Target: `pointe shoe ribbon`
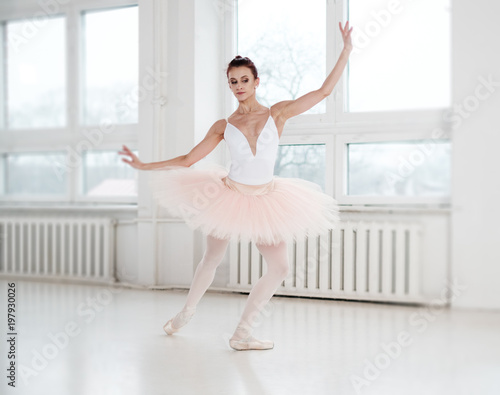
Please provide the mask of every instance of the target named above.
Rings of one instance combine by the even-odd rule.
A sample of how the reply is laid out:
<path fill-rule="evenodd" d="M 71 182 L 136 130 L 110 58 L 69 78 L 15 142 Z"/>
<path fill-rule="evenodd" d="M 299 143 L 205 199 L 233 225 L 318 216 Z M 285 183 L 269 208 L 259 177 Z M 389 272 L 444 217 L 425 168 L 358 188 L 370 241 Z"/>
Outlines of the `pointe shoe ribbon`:
<path fill-rule="evenodd" d="M 252 337 L 248 337 L 240 340 L 236 340 L 232 339 L 229 341 L 230 347 L 234 349 L 239 351 L 248 350 L 265 350 L 274 348 L 274 343 L 269 340 L 259 340 Z"/>

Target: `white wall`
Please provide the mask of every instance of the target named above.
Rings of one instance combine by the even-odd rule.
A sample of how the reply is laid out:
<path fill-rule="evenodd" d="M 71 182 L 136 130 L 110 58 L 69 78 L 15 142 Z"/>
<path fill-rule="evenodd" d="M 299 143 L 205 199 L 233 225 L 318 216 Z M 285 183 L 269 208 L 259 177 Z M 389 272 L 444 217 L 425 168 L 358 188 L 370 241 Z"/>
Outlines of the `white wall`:
<path fill-rule="evenodd" d="M 194 139 L 194 0 L 176 1 L 145 0 L 140 2 L 140 78 L 151 67 L 166 74 L 154 91 L 148 91 L 148 98 L 139 104 L 139 127 L 138 146 L 141 159 L 146 162 L 166 160 L 187 153 L 193 145 Z M 168 221 L 162 210 L 158 209 L 152 202 L 148 184 L 149 172 L 139 172 L 139 180 L 138 247 L 139 251 L 137 263 L 138 270 L 137 283 L 143 285 L 174 284 L 188 283 L 192 277 L 194 262 L 193 235 L 180 221 Z"/>
<path fill-rule="evenodd" d="M 464 0 L 454 0 L 453 8 L 453 103 L 464 108 L 462 115 L 455 114 L 455 123 L 453 151 L 453 206 L 454 210 L 452 224 L 452 277 L 456 277 L 458 282 L 468 287 L 452 305 L 459 307 L 492 308 L 500 309 L 500 166 L 500 55 L 498 39 L 500 35 L 500 25 L 498 21 L 500 14 L 500 2 L 485 0 L 470 1 Z M 490 92 L 484 87 L 477 91 L 481 77 L 488 79 L 490 75 L 497 84 Z"/>
<path fill-rule="evenodd" d="M 165 81 L 140 104 L 140 131 L 138 144 L 141 158 L 146 161 L 161 161 L 185 154 L 203 139 L 211 125 L 222 116 L 222 92 L 218 75 L 222 74 L 221 65 L 222 19 L 211 1 L 197 0 L 145 0 L 140 2 L 141 38 L 140 74 L 153 65 L 168 73 Z M 137 283 L 145 285 L 189 285 L 195 269 L 203 254 L 203 241 L 199 232 L 190 230 L 184 223 L 168 217 L 163 210 L 155 208 L 151 201 L 147 181 L 149 172 L 140 172 L 138 246 L 138 270 Z M 210 161 L 220 161 L 223 148 L 222 144 L 204 160 Z M 158 98 L 164 98 L 164 104 L 160 106 Z"/>

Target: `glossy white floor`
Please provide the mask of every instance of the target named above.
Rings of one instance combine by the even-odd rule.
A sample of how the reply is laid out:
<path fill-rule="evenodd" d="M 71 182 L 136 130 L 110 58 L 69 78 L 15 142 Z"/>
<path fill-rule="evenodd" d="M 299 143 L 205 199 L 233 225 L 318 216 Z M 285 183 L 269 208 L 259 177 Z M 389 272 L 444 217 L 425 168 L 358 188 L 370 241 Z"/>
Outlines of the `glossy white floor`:
<path fill-rule="evenodd" d="M 200 304 L 196 316 L 182 331 L 172 336 L 163 334 L 162 326 L 183 304 L 186 291 L 149 291 L 90 286 L 16 281 L 16 346 L 17 359 L 16 388 L 9 388 L 4 372 L 0 377 L 1 394 L 98 395 L 102 394 L 137 395 L 277 394 L 381 394 L 385 395 L 436 394 L 500 394 L 500 313 L 470 311 L 430 310 L 419 307 L 275 297 L 268 306 L 256 332 L 257 336 L 275 340 L 274 350 L 237 352 L 229 348 L 228 340 L 245 302 L 246 295 L 208 292 Z M 7 281 L 0 281 L 2 336 L 8 340 L 6 320 Z M 1 343 L 1 370 L 6 373 L 9 344 L 3 339 Z"/>

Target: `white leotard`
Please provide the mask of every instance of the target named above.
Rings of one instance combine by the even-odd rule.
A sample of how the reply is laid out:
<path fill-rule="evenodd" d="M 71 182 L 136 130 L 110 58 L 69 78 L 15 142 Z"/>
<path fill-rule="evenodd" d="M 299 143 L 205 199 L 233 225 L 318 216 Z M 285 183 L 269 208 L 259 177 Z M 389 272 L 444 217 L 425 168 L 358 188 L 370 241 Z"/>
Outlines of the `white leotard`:
<path fill-rule="evenodd" d="M 263 129 L 259 134 L 256 145 L 256 155 L 254 156 L 246 136 L 226 119 L 227 123 L 224 133 L 224 138 L 229 149 L 231 157 L 231 163 L 228 178 L 239 183 L 251 185 L 259 185 L 268 183 L 273 179 L 275 162 L 279 143 L 279 137 L 277 128 L 269 110 L 269 117 Z"/>

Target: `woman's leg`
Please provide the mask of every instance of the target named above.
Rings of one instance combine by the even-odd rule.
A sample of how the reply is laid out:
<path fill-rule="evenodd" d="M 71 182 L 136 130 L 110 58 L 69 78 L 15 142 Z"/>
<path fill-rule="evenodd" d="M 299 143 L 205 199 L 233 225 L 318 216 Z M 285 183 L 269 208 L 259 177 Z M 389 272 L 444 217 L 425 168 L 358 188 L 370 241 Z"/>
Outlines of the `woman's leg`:
<path fill-rule="evenodd" d="M 213 281 L 215 274 L 217 268 L 225 254 L 230 239 L 220 239 L 207 235 L 207 246 L 202 259 L 198 265 L 194 275 L 184 308 L 171 320 L 163 327 L 168 334 L 175 333 L 178 329 L 187 324 L 194 314 L 198 303 L 210 285 Z"/>
<path fill-rule="evenodd" d="M 267 263 L 267 272 L 258 281 L 253 288 L 250 293 L 240 321 L 236 330 L 231 340 L 230 346 L 237 345 L 236 349 L 259 349 L 272 348 L 272 342 L 261 342 L 255 339 L 251 336 L 252 330 L 260 312 L 273 296 L 279 286 L 286 277 L 289 269 L 287 248 L 286 241 L 275 245 L 269 245 L 255 244 Z"/>

